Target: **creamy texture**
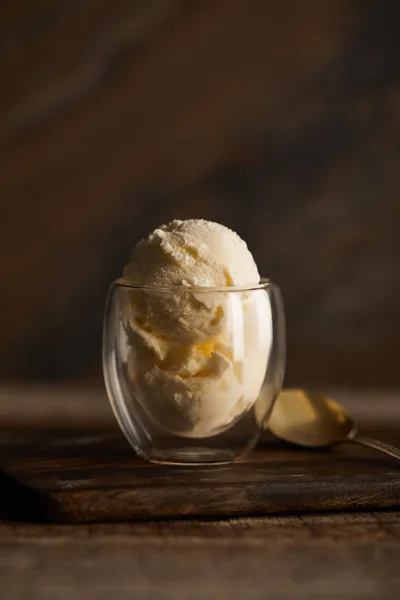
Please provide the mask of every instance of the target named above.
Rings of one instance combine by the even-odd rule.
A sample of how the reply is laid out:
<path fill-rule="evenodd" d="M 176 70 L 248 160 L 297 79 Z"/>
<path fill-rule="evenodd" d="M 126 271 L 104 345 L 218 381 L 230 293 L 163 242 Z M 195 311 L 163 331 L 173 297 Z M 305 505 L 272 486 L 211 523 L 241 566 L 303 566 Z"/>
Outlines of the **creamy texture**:
<path fill-rule="evenodd" d="M 184 221 L 176 220 L 157 229 L 146 238 L 140 241 L 134 249 L 131 258 L 124 271 L 124 278 L 141 285 L 218 287 L 225 286 L 255 284 L 261 280 L 256 265 L 246 244 L 236 233 L 224 226 L 213 222 L 192 219 Z"/>
<path fill-rule="evenodd" d="M 129 377 L 135 396 L 149 416 L 161 427 L 187 437 L 207 437 L 224 429 L 251 407 L 259 395 L 263 382 L 271 346 L 272 330 L 269 301 L 265 290 L 241 291 L 207 291 L 192 288 L 224 288 L 235 285 L 246 286 L 256 285 L 260 279 L 255 262 L 245 243 L 236 233 L 221 225 L 201 220 L 174 221 L 156 230 L 136 246 L 124 271 L 124 279 L 130 283 L 147 288 L 126 290 L 123 311 L 129 350 L 126 360 Z"/>

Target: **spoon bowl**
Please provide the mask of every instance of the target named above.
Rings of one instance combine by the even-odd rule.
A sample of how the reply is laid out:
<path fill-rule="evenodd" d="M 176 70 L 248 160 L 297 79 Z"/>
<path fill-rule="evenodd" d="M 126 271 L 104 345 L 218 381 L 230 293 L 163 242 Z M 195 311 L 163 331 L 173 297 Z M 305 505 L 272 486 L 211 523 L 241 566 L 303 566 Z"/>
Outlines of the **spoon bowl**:
<path fill-rule="evenodd" d="M 268 423 L 268 428 L 276 437 L 295 444 L 310 447 L 322 447 L 355 436 L 357 429 L 356 424 L 352 418 L 339 403 L 328 397 L 318 393 L 299 389 L 288 389 L 281 392 L 277 399 Z"/>
<path fill-rule="evenodd" d="M 340 442 L 355 442 L 376 449 L 400 460 L 400 450 L 380 441 L 369 438 L 356 436 L 358 428 L 356 421 L 345 410 L 340 403 L 325 395 L 307 390 L 295 389 L 288 389 L 281 392 L 276 400 L 268 422 L 268 429 L 275 437 L 299 446 L 315 448 L 328 446 Z"/>

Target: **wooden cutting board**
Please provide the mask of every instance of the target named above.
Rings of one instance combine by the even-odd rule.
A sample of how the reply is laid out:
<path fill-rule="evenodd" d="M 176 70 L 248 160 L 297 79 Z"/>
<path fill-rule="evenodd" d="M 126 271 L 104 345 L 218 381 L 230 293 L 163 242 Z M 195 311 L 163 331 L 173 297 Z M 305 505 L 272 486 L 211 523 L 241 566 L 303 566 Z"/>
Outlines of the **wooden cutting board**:
<path fill-rule="evenodd" d="M 7 430 L 0 435 L 0 490 L 0 517 L 24 520 L 63 522 L 88 522 L 193 517 L 222 517 L 276 513 L 391 508 L 400 506 L 400 462 L 352 444 L 344 444 L 325 451 L 300 450 L 274 440 L 266 440 L 246 459 L 233 465 L 200 467 L 169 467 L 148 464 L 137 457 L 119 432 L 115 430 L 44 430 L 34 429 Z"/>

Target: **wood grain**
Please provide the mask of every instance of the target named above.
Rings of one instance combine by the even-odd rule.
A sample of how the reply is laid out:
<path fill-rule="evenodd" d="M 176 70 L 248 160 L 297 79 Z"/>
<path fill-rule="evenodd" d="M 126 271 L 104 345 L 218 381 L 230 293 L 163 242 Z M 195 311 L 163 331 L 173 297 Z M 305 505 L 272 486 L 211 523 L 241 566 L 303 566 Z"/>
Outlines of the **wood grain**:
<path fill-rule="evenodd" d="M 399 176 L 399 69 L 398 1 L 317 0 L 243 3 L 239 0 L 218 0 L 214 2 L 100 0 L 20 0 L 6 3 L 0 20 L 0 195 L 2 211 L 0 230 L 0 278 L 3 283 L 0 303 L 0 376 L 11 378 L 100 378 L 99 352 L 103 306 L 107 285 L 118 275 L 133 243 L 155 226 L 174 217 L 203 217 L 221 221 L 237 230 L 248 241 L 262 272 L 281 283 L 286 301 L 289 333 L 289 383 L 399 384 L 397 353 L 400 341 L 398 264 Z"/>
<path fill-rule="evenodd" d="M 49 600 L 54 598 L 83 600 L 130 599 L 240 600 L 244 598 L 282 600 L 297 598 L 353 600 L 358 597 L 376 600 L 391 600 L 396 597 L 400 584 L 399 565 L 400 547 L 400 511 L 381 510 L 376 512 L 326 513 L 243 518 L 158 520 L 121 523 L 62 524 L 0 520 L 0 584 L 2 596 L 8 600 Z M 39 468 L 53 478 L 55 465 L 51 457 L 64 455 L 65 466 L 87 469 L 87 447 L 96 442 L 86 438 L 86 443 L 66 449 L 62 442 L 68 430 L 85 442 L 84 429 L 90 426 L 98 436 L 116 436 L 107 417 L 104 391 L 86 389 L 53 387 L 42 388 L 0 388 L 1 460 L 20 465 L 22 471 L 36 462 L 39 447 L 26 459 L 30 436 L 46 427 L 48 433 L 42 437 L 42 449 L 47 448 Z M 395 443 L 399 434 L 400 405 L 397 391 L 343 391 L 329 391 L 357 413 L 363 433 L 373 433 Z M 132 463 L 132 452 L 120 437 L 111 455 L 94 457 L 94 462 L 103 466 L 126 459 L 125 468 Z M 380 457 L 360 450 L 351 459 L 352 464 L 365 465 L 367 460 L 377 468 Z M 33 508 L 36 497 L 22 494 L 20 516 Z M 298 467 L 302 459 L 275 447 L 270 458 L 282 452 Z M 4 474 L 0 482 L 2 508 L 6 493 Z M 348 454 L 340 454 L 334 459 L 349 462 Z M 61 425 L 65 434 L 56 437 Z M 6 436 L 12 443 L 3 446 Z M 313 452 L 315 466 L 319 460 Z M 14 494 L 13 511 L 17 508 Z M 24 464 L 19 460 L 25 454 Z"/>
<path fill-rule="evenodd" d="M 296 517 L 292 516 L 212 521 L 191 521 L 68 526 L 0 525 L 0 579 L 6 600 L 46 600 L 54 597 L 104 600 L 111 597 L 143 599 L 222 600 L 262 599 L 283 600 L 297 598 L 353 600 L 358 597 L 374 600 L 391 600 L 396 597 L 400 583 L 398 564 L 400 545 L 400 513 L 378 512 Z"/>
<path fill-rule="evenodd" d="M 76 432 L 40 430 L 19 432 L 11 430 L 2 437 L 1 459 L 3 499 L 3 516 L 27 520 L 44 520 L 76 522 L 122 521 L 142 519 L 245 515 L 400 507 L 400 469 L 396 461 L 350 445 L 326 452 L 298 450 L 267 439 L 244 460 L 233 465 L 213 467 L 174 467 L 150 465 L 135 457 L 132 450 L 119 433 L 91 430 Z"/>
<path fill-rule="evenodd" d="M 0 438 L 0 457 L 3 517 L 27 520 L 86 521 L 122 520 L 200 516 L 222 516 L 272 513 L 395 507 L 400 503 L 400 472 L 396 461 L 356 445 L 342 445 L 330 451 L 305 451 L 284 445 L 267 437 L 245 461 L 229 466 L 194 468 L 156 467 L 138 459 L 117 428 L 103 389 L 54 388 L 3 388 L 0 392 L 2 431 Z M 360 433 L 400 446 L 399 430 L 400 412 L 397 392 L 343 392 L 332 393 L 360 420 Z"/>

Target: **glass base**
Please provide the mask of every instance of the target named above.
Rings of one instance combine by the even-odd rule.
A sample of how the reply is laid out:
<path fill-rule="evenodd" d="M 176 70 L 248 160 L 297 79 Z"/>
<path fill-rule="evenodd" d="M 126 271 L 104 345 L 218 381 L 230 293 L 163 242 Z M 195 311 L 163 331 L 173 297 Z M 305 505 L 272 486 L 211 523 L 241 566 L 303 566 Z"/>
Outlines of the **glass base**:
<path fill-rule="evenodd" d="M 152 450 L 150 454 L 145 454 L 140 452 L 141 457 L 151 462 L 166 465 L 218 465 L 230 463 L 239 458 L 236 453 L 228 450 L 213 448 L 190 446 L 184 447 L 156 450 Z"/>

